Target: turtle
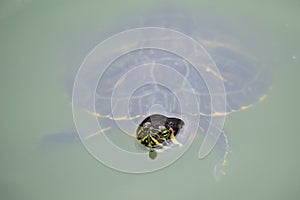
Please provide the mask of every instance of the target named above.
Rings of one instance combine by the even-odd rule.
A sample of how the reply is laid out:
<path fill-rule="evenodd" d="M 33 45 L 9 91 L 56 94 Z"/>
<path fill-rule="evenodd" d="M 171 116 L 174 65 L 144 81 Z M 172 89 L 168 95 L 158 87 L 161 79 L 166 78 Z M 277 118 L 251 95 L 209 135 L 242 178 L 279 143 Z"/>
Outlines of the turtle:
<path fill-rule="evenodd" d="M 218 74 L 206 63 L 202 63 L 206 70 L 213 74 L 222 81 L 225 92 L 226 102 L 226 111 L 214 111 L 211 105 L 211 95 L 219 94 L 211 94 L 202 75 L 198 73 L 194 66 L 185 59 L 171 52 L 159 49 L 144 48 L 128 52 L 112 61 L 102 74 L 95 91 L 90 90 L 89 80 L 82 84 L 86 92 L 74 98 L 81 98 L 75 106 L 83 108 L 88 113 L 97 117 L 105 130 L 115 127 L 115 123 L 123 123 L 125 127 L 132 122 L 135 126 L 134 133 L 130 135 L 149 152 L 149 157 L 152 161 L 158 156 L 157 152 L 182 146 L 188 140 L 183 129 L 189 125 L 178 115 L 183 109 L 174 92 L 185 92 L 182 101 L 188 104 L 192 94 L 197 98 L 199 104 L 195 112 L 184 113 L 199 120 L 199 126 L 202 132 L 207 133 L 212 118 L 221 118 L 239 110 L 244 110 L 250 107 L 255 103 L 263 100 L 270 87 L 270 75 L 268 71 L 254 54 L 236 45 L 218 38 L 216 33 L 205 29 L 201 31 L 196 23 L 191 23 L 190 18 L 185 14 L 163 12 L 159 13 L 143 21 L 142 27 L 160 27 L 180 32 L 192 38 L 205 48 L 207 54 L 218 68 Z M 222 153 L 215 170 L 219 172 L 225 163 L 229 148 L 226 132 L 221 128 L 221 135 L 218 141 L 218 146 Z M 129 80 L 128 87 L 137 84 L 148 77 L 169 81 L 174 85 L 173 91 L 162 84 L 146 83 L 140 87 L 136 85 L 130 94 L 126 89 L 125 82 Z M 192 90 L 186 92 L 186 87 L 181 87 L 185 83 L 172 80 L 174 75 L 162 66 L 167 66 L 187 79 Z M 171 45 L 181 45 L 182 49 L 193 54 L 193 49 L 185 48 L 184 43 L 170 44 Z M 94 98 L 94 105 L 86 105 L 87 100 Z M 123 88 L 118 91 L 118 95 L 114 97 L 117 86 Z M 170 35 L 161 35 L 163 41 Z M 153 105 L 157 106 L 164 109 L 153 109 Z M 135 67 L 146 65 L 140 70 Z M 92 70 L 89 76 L 94 76 Z M 113 51 L 113 48 L 106 51 Z M 127 102 L 126 107 L 123 101 Z"/>

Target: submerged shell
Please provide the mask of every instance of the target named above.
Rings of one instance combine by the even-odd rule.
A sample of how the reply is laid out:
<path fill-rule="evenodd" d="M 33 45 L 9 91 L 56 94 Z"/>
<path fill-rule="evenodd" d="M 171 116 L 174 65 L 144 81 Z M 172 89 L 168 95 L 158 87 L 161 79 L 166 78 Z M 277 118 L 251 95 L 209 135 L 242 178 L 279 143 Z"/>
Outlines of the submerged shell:
<path fill-rule="evenodd" d="M 146 26 L 168 28 L 179 31 L 191 37 L 204 47 L 208 54 L 217 65 L 219 72 L 215 72 L 203 59 L 202 67 L 207 71 L 211 71 L 222 80 L 226 91 L 226 111 L 220 110 L 212 110 L 211 103 L 211 96 L 218 96 L 218 93 L 210 93 L 203 77 L 206 74 L 200 74 L 186 59 L 167 51 L 158 49 L 140 49 L 128 52 L 112 61 L 109 66 L 100 66 L 107 68 L 99 80 L 95 96 L 94 91 L 89 90 L 90 86 L 88 80 L 84 83 L 86 88 L 86 94 L 81 95 L 80 105 L 87 110 L 92 110 L 93 105 L 85 105 L 85 99 L 95 98 L 95 107 L 97 116 L 115 120 L 129 120 L 140 118 L 147 117 L 149 113 L 149 108 L 154 104 L 160 104 L 168 113 L 182 113 L 180 103 L 174 96 L 174 91 L 162 85 L 154 84 L 146 84 L 141 87 L 137 87 L 133 94 L 129 94 L 125 92 L 118 97 L 117 101 L 128 101 L 128 111 L 126 115 L 118 115 L 118 113 L 112 113 L 113 109 L 111 99 L 115 88 L 122 84 L 128 79 L 144 79 L 144 75 L 139 73 L 139 77 L 131 77 L 129 72 L 137 66 L 140 66 L 146 63 L 152 63 L 153 67 L 147 71 L 145 76 L 149 76 L 150 72 L 153 79 L 158 78 L 172 79 L 172 74 L 165 74 L 161 73 L 153 66 L 162 65 L 169 66 L 188 80 L 194 90 L 189 92 L 197 96 L 200 103 L 199 108 L 196 112 L 189 114 L 200 116 L 215 116 L 226 115 L 234 111 L 245 109 L 264 98 L 266 92 L 270 87 L 271 80 L 269 70 L 253 55 L 241 46 L 237 46 L 226 39 L 226 32 L 220 28 L 208 26 L 203 23 L 197 23 L 197 21 L 185 14 L 179 14 L 176 10 L 164 9 L 159 10 L 148 15 L 144 15 L 143 23 L 140 23 L 139 27 Z M 182 45 L 179 47 L 191 54 L 195 53 L 193 49 L 186 47 L 181 43 L 171 45 Z M 175 82 L 176 93 L 181 89 L 181 82 Z M 163 38 L 168 38 L 168 35 L 161 35 L 161 43 L 165 42 Z M 187 95 L 183 101 L 188 103 L 191 96 Z M 107 49 L 108 53 L 114 49 Z M 136 40 L 143 38 L 142 35 Z M 132 85 L 136 82 L 131 80 Z M 128 48 L 125 46 L 120 48 Z"/>

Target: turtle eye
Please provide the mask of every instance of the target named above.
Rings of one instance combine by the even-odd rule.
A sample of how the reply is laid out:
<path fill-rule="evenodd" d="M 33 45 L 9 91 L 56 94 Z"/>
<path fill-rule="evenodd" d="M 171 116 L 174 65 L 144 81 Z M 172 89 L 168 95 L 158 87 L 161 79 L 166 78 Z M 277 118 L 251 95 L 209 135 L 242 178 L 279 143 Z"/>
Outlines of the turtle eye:
<path fill-rule="evenodd" d="M 175 125 L 174 124 L 171 120 L 169 123 L 169 127 L 171 128 Z"/>
<path fill-rule="evenodd" d="M 170 132 L 168 129 L 166 129 L 162 131 L 161 134 L 162 137 L 168 137 L 168 136 Z"/>
<path fill-rule="evenodd" d="M 149 127 L 151 126 L 151 122 L 146 122 L 144 125 L 144 126 Z"/>

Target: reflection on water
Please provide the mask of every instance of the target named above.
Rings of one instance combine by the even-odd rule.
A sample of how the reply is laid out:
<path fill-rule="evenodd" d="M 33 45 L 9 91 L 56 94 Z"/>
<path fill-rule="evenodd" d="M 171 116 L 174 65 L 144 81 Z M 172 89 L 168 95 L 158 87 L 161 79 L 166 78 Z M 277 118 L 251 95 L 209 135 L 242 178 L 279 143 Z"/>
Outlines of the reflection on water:
<path fill-rule="evenodd" d="M 298 133 L 299 127 L 297 122 L 299 95 L 296 91 L 299 84 L 297 67 L 300 49 L 295 43 L 299 33 L 297 5 L 274 3 L 272 7 L 250 2 L 246 5 L 241 5 L 237 2 L 218 4 L 218 8 L 212 3 L 199 3 L 191 4 L 203 17 L 199 20 L 205 30 L 221 30 L 213 37 L 220 38 L 221 42 L 244 48 L 258 58 L 258 63 L 269 67 L 274 75 L 272 90 L 267 93 L 265 87 L 253 93 L 267 94 L 266 100 L 245 111 L 232 114 L 227 118 L 225 126 L 232 152 L 228 158 L 227 174 L 219 183 L 214 179 L 212 171 L 219 154 L 217 149 L 203 160 L 197 160 L 197 154 L 204 135 L 199 135 L 191 147 L 181 158 L 168 168 L 152 173 L 135 175 L 117 172 L 100 164 L 89 155 L 80 143 L 74 131 L 70 103 L 63 97 L 65 80 L 63 70 L 72 68 L 68 76 L 74 77 L 74 73 L 88 52 L 98 43 L 109 36 L 107 26 L 128 17 L 127 10 L 133 15 L 139 15 L 141 8 L 137 3 L 136 8 L 124 5 L 67 3 L 63 5 L 56 3 L 51 5 L 32 2 L 8 15 L 0 19 L 2 33 L 0 37 L 1 47 L 1 64 L 2 114 L 1 122 L 2 127 L 0 151 L 1 160 L 0 185 L 0 199 L 49 199 L 116 198 L 134 199 L 138 197 L 149 199 L 153 197 L 149 194 L 145 195 L 145 188 L 153 194 L 174 199 L 190 198 L 229 199 L 252 198 L 280 199 L 284 196 L 295 200 L 299 195 L 297 188 L 300 179 L 298 175 L 299 161 L 297 154 L 300 139 Z M 123 29 L 128 24 L 123 24 L 114 33 Z M 252 102 L 258 100 L 262 95 L 258 95 Z M 231 62 L 238 62 L 235 55 Z M 184 27 L 187 32 L 195 32 Z M 220 62 L 227 59 L 220 57 Z M 270 81 L 266 78 L 261 81 Z"/>

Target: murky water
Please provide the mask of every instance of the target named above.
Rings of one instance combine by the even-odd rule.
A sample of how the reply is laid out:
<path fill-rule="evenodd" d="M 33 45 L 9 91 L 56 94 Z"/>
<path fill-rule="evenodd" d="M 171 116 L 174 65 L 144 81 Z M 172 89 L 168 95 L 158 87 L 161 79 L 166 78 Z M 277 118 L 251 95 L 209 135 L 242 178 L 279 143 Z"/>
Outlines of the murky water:
<path fill-rule="evenodd" d="M 251 48 L 257 51 L 266 64 L 270 66 L 273 77 L 272 88 L 267 94 L 267 98 L 250 109 L 232 114 L 227 118 L 225 128 L 229 138 L 232 152 L 228 158 L 227 174 L 217 182 L 213 175 L 213 168 L 215 164 L 215 152 L 203 160 L 197 158 L 199 145 L 196 141 L 184 155 L 171 166 L 153 173 L 137 175 L 122 173 L 111 169 L 99 163 L 88 153 L 77 139 L 72 136 L 73 122 L 71 106 L 65 94 L 65 83 L 67 78 L 74 77 L 74 72 L 65 71 L 72 66 L 76 69 L 90 50 L 101 41 L 112 34 L 106 30 L 113 24 L 143 8 L 152 7 L 155 3 L 144 5 L 140 2 L 130 1 L 119 3 L 95 2 L 78 4 L 73 2 L 52 2 L 46 3 L 31 1 L 7 1 L 1 3 L 0 18 L 1 107 L 0 162 L 0 199 L 138 199 L 150 199 L 154 197 L 178 199 L 186 198 L 219 199 L 297 199 L 300 195 L 298 189 L 300 184 L 298 147 L 300 142 L 298 117 L 299 111 L 298 105 L 300 98 L 298 90 L 300 49 L 299 44 L 300 27 L 298 23 L 300 4 L 296 1 L 265 3 L 251 1 L 246 4 L 234 1 L 225 4 L 202 2 L 190 2 L 186 4 L 201 12 L 213 15 L 209 19 L 225 19 L 231 24 L 223 27 L 233 27 L 241 32 L 243 39 L 242 43 L 250 44 L 244 41 L 255 38 L 260 42 L 253 41 Z"/>

